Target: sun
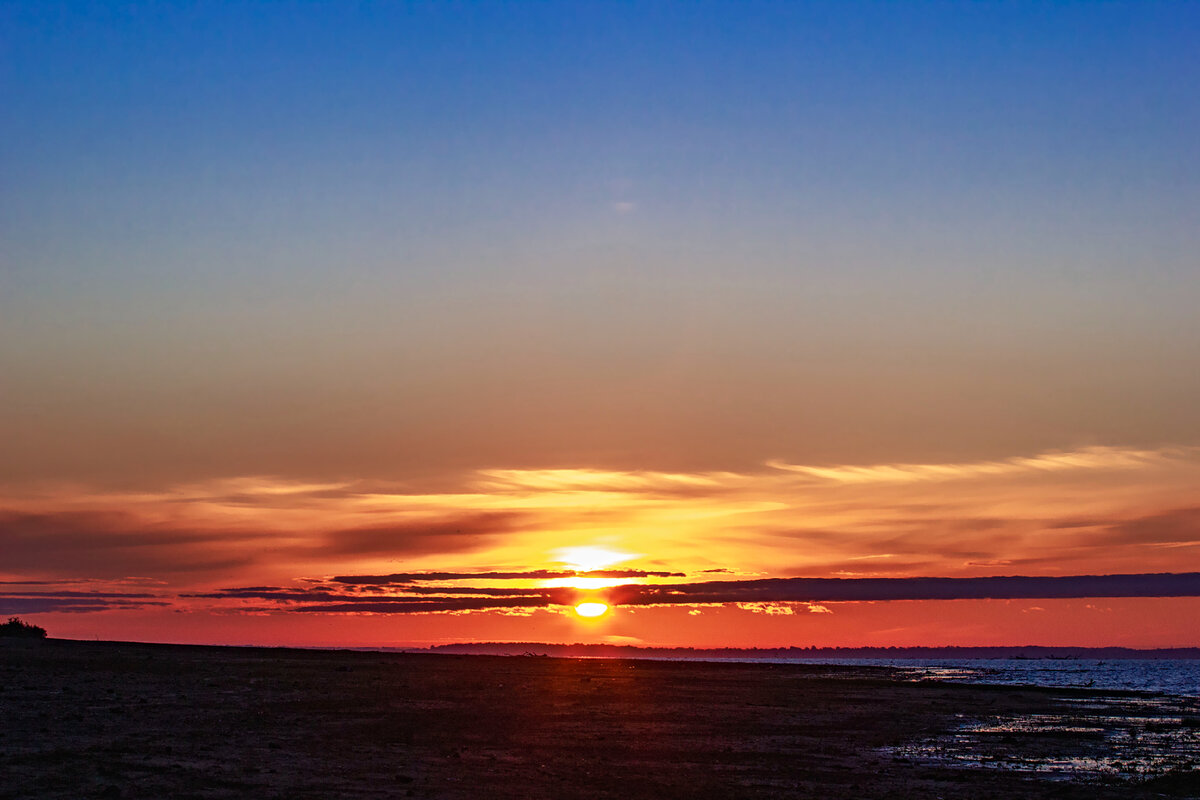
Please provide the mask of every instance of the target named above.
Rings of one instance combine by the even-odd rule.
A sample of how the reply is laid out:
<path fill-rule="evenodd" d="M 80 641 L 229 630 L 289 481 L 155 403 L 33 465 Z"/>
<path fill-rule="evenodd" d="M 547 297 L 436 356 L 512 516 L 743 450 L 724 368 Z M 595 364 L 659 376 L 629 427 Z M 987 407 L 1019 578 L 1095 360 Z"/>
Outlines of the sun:
<path fill-rule="evenodd" d="M 574 609 L 577 614 L 583 617 L 595 618 L 603 615 L 609 611 L 609 606 L 601 602 L 590 601 L 577 604 Z"/>

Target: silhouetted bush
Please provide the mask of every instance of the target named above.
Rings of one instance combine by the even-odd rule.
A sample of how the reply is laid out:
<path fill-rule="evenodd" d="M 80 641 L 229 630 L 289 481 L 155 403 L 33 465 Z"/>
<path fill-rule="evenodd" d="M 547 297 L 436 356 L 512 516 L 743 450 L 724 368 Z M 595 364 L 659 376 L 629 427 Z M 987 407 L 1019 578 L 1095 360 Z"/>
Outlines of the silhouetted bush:
<path fill-rule="evenodd" d="M 11 617 L 6 623 L 0 624 L 0 637 L 45 638 L 47 634 L 45 629 L 39 626 L 27 623 L 15 617 Z"/>

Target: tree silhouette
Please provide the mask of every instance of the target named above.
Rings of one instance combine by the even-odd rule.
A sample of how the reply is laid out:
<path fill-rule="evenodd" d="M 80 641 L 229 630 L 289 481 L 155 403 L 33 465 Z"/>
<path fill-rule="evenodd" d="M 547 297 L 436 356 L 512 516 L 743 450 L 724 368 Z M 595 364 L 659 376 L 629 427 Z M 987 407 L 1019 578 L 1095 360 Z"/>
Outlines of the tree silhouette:
<path fill-rule="evenodd" d="M 6 623 L 0 624 L 0 637 L 42 638 L 46 638 L 46 630 L 42 627 L 25 622 L 16 617 L 11 617 Z"/>

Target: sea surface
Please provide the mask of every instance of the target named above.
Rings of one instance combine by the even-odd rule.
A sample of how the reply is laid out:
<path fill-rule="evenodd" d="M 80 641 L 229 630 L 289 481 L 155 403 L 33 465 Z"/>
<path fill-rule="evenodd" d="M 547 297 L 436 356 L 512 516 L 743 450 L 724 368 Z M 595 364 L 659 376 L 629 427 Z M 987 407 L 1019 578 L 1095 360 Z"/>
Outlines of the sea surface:
<path fill-rule="evenodd" d="M 1141 691 L 1185 697 L 1200 697 L 1200 660 L 1107 659 L 1103 660 L 1075 659 L 1008 659 L 810 659 L 787 659 L 793 663 L 812 663 L 889 666 L 902 670 L 913 680 L 937 680 L 977 684 L 1032 685 L 1047 687 L 1072 687 L 1127 691 Z"/>
<path fill-rule="evenodd" d="M 1013 658 L 991 659 L 944 659 L 796 658 L 715 658 L 703 660 L 734 662 L 860 666 L 880 666 L 898 669 L 911 681 L 930 680 L 976 684 L 1009 685 L 1027 685 L 1054 688 L 1090 688 L 1114 691 L 1136 691 L 1200 699 L 1200 659 L 1096 659 L 1056 658 L 1034 659 Z"/>

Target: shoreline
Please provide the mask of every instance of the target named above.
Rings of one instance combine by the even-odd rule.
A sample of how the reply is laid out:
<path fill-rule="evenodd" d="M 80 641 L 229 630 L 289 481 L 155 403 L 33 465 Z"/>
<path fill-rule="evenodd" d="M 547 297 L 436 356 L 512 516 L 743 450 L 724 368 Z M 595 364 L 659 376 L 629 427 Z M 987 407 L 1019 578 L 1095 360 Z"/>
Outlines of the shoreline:
<path fill-rule="evenodd" d="M 296 797 L 559 798 L 780 797 L 1111 798 L 1200 795 L 1200 708 L 1188 700 L 1154 706 L 1146 693 L 904 681 L 900 670 L 882 666 L 628 659 L 525 657 L 47 640 L 0 647 L 0 702 L 7 725 L 0 737 L 0 771 L 8 776 L 3 797 Z"/>

